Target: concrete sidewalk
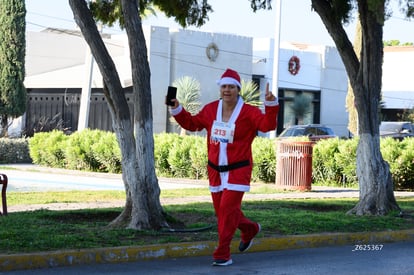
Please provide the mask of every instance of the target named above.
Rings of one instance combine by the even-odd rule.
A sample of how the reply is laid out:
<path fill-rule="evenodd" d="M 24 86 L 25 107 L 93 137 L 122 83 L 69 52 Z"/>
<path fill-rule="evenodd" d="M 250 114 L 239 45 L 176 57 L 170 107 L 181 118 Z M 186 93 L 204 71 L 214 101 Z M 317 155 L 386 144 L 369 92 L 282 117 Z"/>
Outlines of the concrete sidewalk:
<path fill-rule="evenodd" d="M 217 243 L 215 239 L 214 241 L 191 243 L 173 243 L 156 245 L 86 249 L 7 255 L 0 255 L 0 271 L 23 270 L 28 269 L 78 265 L 82 264 L 113 263 L 172 258 L 203 256 L 211 255 Z M 380 244 L 399 241 L 414 241 L 414 230 L 402 230 L 397 231 L 350 233 L 334 233 L 301 235 L 257 238 L 251 252 L 321 247 L 326 246 L 353 245 L 362 244 Z M 359 190 L 328 187 L 315 187 L 309 192 L 289 192 L 273 194 L 246 194 L 245 200 L 264 200 L 306 198 L 333 198 L 358 197 Z M 75 177 L 85 176 L 84 172 L 72 171 L 64 171 L 30 165 L 11 165 L 12 168 L 24 173 L 46 173 L 71 175 Z M 180 180 L 174 183 L 207 188 L 205 181 L 186 181 Z M 395 192 L 396 197 L 414 196 L 414 192 Z M 194 197 L 195 202 L 210 201 L 210 197 Z M 233 254 L 237 253 L 238 242 L 236 239 L 232 245 Z M 89 173 L 89 179 L 99 179 L 99 175 Z M 161 203 L 177 203 L 177 201 L 164 202 Z M 162 179 L 168 185 L 168 179 Z M 118 176 L 114 176 L 115 180 L 119 180 Z M 7 174 L 8 170 L 1 172 Z M 65 209 L 70 208 L 67 204 Z M 120 205 L 124 204 L 123 200 Z"/>

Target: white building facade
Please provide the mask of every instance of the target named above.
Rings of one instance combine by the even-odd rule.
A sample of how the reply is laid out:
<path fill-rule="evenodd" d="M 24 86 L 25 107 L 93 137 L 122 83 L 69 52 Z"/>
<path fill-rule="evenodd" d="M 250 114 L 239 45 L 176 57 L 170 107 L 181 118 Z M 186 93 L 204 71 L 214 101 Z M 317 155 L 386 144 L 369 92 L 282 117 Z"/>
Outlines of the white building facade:
<path fill-rule="evenodd" d="M 345 106 L 345 101 L 347 90 L 347 76 L 342 62 L 336 49 L 332 47 L 283 43 L 280 45 L 278 67 L 278 94 L 281 105 L 281 113 L 279 116 L 279 121 L 278 132 L 291 125 L 298 124 L 292 106 L 299 95 L 303 95 L 310 99 L 311 108 L 306 113 L 300 124 L 320 123 L 332 128 L 338 136 L 348 136 L 347 123 L 348 125 L 348 118 Z M 273 70 L 273 39 L 256 39 L 254 45 L 254 56 L 265 56 L 258 62 L 253 62 L 253 73 L 257 75 L 264 75 L 271 78 Z M 289 70 L 289 62 L 292 57 L 297 57 L 300 63 L 300 68 L 296 74 L 292 74 Z"/>
<path fill-rule="evenodd" d="M 414 109 L 414 83 L 413 79 L 414 75 L 414 46 L 395 46 L 393 47 L 385 47 L 384 52 L 384 59 L 382 83 L 382 94 L 385 110 L 389 110 L 388 114 L 390 119 L 395 119 L 395 114 L 398 110 L 405 109 Z"/>

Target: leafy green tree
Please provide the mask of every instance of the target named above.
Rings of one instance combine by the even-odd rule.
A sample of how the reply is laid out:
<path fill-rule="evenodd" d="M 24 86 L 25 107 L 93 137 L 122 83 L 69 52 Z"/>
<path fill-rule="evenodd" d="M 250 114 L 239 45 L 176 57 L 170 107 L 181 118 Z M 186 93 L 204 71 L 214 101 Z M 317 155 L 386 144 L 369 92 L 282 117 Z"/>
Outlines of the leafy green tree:
<path fill-rule="evenodd" d="M 26 49 L 25 32 L 26 26 L 25 19 L 26 11 L 25 6 L 25 2 L 20 0 L 10 0 L 6 1 L 1 1 L 0 6 L 0 123 L 1 129 L 0 136 L 8 136 L 8 124 L 9 118 L 15 118 L 22 115 L 26 109 L 26 90 L 23 83 L 25 75 L 25 47 Z"/>
<path fill-rule="evenodd" d="M 413 42 L 408 42 L 402 43 L 398 40 L 390 40 L 388 41 L 384 41 L 384 46 L 412 46 L 413 44 Z"/>
<path fill-rule="evenodd" d="M 357 174 L 360 191 L 359 203 L 347 213 L 359 215 L 384 215 L 393 210 L 400 210 L 395 198 L 393 190 L 394 188 L 389 165 L 383 158 L 380 151 L 379 127 L 380 121 L 379 111 L 381 103 L 381 87 L 383 56 L 383 27 L 388 15 L 389 0 L 310 0 L 312 9 L 318 14 L 334 42 L 344 64 L 355 98 L 355 106 L 357 113 L 359 142 L 357 149 Z M 346 33 L 344 26 L 352 20 L 355 11 L 358 15 L 357 20 L 361 26 L 361 47 L 358 53 L 354 48 Z M 402 11 L 406 13 L 406 17 L 414 17 L 414 2 L 410 0 L 398 1 Z M 252 0 L 253 10 L 269 7 L 271 0 Z"/>
<path fill-rule="evenodd" d="M 185 76 L 178 79 L 173 82 L 173 86 L 177 87 L 177 98 L 181 105 L 188 111 L 192 114 L 195 114 L 199 112 L 201 106 L 200 97 L 200 84 L 197 80 L 189 76 Z M 182 136 L 186 135 L 186 130 L 180 127 Z"/>
<path fill-rule="evenodd" d="M 384 41 L 384 46 L 398 46 L 400 45 L 400 41 L 398 40 L 390 40 L 388 41 Z"/>
<path fill-rule="evenodd" d="M 169 227 L 159 198 L 160 190 L 155 172 L 153 125 L 150 79 L 150 70 L 145 39 L 142 27 L 141 16 L 150 5 L 154 5 L 168 16 L 173 16 L 184 27 L 188 25 L 201 26 L 208 18 L 207 14 L 211 11 L 211 6 L 204 0 L 199 4 L 196 0 L 183 1 L 179 0 L 156 0 L 152 1 L 142 0 L 133 1 L 129 0 L 96 0 L 92 1 L 78 0 L 68 0 L 76 22 L 80 29 L 84 38 L 89 46 L 103 77 L 104 87 L 104 93 L 112 118 L 114 131 L 121 150 L 122 175 L 126 192 L 126 201 L 123 212 L 109 225 L 115 227 L 126 227 L 139 230 L 164 228 Z M 131 59 L 134 101 L 134 117 L 132 122 L 124 91 L 114 63 L 107 50 L 97 27 L 97 21 L 108 24 L 112 24 L 117 21 L 121 27 L 125 28 L 128 39 Z"/>

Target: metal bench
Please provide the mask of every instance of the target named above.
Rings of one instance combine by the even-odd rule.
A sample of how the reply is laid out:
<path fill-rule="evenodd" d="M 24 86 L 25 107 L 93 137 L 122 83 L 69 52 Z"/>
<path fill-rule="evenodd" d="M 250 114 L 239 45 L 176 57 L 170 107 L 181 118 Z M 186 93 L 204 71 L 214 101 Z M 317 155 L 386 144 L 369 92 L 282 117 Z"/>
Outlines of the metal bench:
<path fill-rule="evenodd" d="M 2 190 L 1 194 L 2 200 L 2 205 L 3 212 L 4 213 L 0 212 L 0 215 L 7 215 L 7 205 L 6 196 L 6 192 L 8 181 L 8 179 L 6 175 L 4 174 L 0 174 L 0 184 L 2 184 Z"/>

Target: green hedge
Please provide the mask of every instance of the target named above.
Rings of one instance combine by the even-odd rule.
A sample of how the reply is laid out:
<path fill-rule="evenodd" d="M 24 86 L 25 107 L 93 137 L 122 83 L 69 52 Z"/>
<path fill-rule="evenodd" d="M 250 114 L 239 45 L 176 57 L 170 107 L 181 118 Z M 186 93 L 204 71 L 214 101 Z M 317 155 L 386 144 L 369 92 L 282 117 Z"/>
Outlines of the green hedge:
<path fill-rule="evenodd" d="M 325 184 L 332 184 L 338 186 L 356 186 L 358 183 L 356 173 L 356 150 L 358 143 L 358 138 L 346 140 L 332 139 L 319 141 L 314 147 L 313 154 L 313 181 Z M 390 169 L 394 183 L 395 190 L 414 190 L 414 138 L 408 138 L 401 141 L 390 138 L 381 138 L 380 150 L 384 159 L 390 164 Z"/>
<path fill-rule="evenodd" d="M 317 182 L 326 185 L 330 185 L 348 187 L 357 185 L 356 166 L 356 150 L 358 143 L 358 139 L 350 139 L 346 140 L 338 139 L 324 139 L 326 140 L 321 140 L 316 143 L 313 148 L 313 156 L 312 172 L 313 182 Z"/>
<path fill-rule="evenodd" d="M 62 132 L 57 130 L 49 132 L 42 132 L 36 133 L 33 137 L 29 139 L 29 143 L 30 155 L 33 161 L 33 163 L 45 166 L 61 168 L 66 168 L 66 157 L 64 152 L 67 147 L 67 141 L 69 137 Z"/>
<path fill-rule="evenodd" d="M 270 182 L 274 183 L 276 176 L 276 144 L 274 140 L 266 138 L 256 137 L 252 145 L 252 151 L 254 163 L 252 174 L 252 180 L 255 181 Z"/>
<path fill-rule="evenodd" d="M 35 164 L 52 167 L 100 172 L 121 173 L 121 153 L 114 133 L 97 130 L 87 130 L 75 133 L 71 135 L 66 135 L 61 131 L 56 130 L 49 132 L 36 133 L 29 141 L 30 156 Z"/>
<path fill-rule="evenodd" d="M 390 169 L 392 173 L 393 178 L 395 187 L 398 190 L 414 190 L 414 138 L 407 138 L 400 142 L 391 138 L 385 138 L 381 144 L 381 150 L 383 157 L 390 165 Z"/>
<path fill-rule="evenodd" d="M 24 138 L 12 138 L 14 139 L 6 138 L 0 138 L 0 164 L 19 163 L 32 163 L 29 152 L 28 139 Z"/>
<path fill-rule="evenodd" d="M 207 155 L 205 139 L 197 136 L 180 136 L 176 134 L 163 133 L 154 135 L 154 148 L 155 167 L 158 175 L 168 177 L 181 177 L 199 179 L 206 179 L 207 175 L 206 160 L 207 162 Z"/>
<path fill-rule="evenodd" d="M 66 135 L 60 131 L 55 131 L 47 133 L 36 133 L 31 139 L 15 140 L 0 140 L 1 163 L 31 162 L 45 166 L 92 171 L 117 173 L 121 173 L 121 153 L 114 133 L 97 130 L 85 130 L 71 135 Z M 189 135 L 184 137 L 177 134 L 162 133 L 154 135 L 154 143 L 155 167 L 157 175 L 168 177 L 181 177 L 199 179 L 207 179 L 207 174 L 206 164 L 207 160 L 206 141 L 205 137 Z M 317 142 L 313 147 L 312 179 L 314 183 L 347 187 L 357 185 L 356 166 L 356 150 L 358 143 L 358 139 L 328 139 Z M 389 163 L 396 190 L 414 190 L 414 138 L 399 141 L 389 138 L 381 139 L 381 151 L 385 160 Z M 274 183 L 276 170 L 276 143 L 274 139 L 257 137 L 252 146 L 254 162 L 252 177 L 253 181 Z"/>

